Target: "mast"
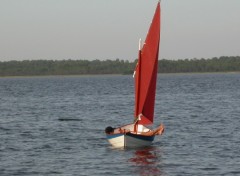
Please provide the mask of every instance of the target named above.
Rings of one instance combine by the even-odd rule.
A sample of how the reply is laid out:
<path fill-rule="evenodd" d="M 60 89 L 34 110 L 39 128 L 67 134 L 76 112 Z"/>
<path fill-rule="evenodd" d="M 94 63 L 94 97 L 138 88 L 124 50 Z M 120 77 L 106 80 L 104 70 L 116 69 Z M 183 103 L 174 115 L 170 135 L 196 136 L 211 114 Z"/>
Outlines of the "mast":
<path fill-rule="evenodd" d="M 137 71 L 135 72 L 137 72 L 136 85 L 140 85 L 141 77 L 141 71 L 140 73 L 141 67 L 141 39 L 139 39 L 139 51 L 138 58 L 137 69 L 136 67 Z M 137 120 L 138 116 L 139 108 L 139 101 L 138 99 L 140 95 L 140 90 L 141 86 L 136 86 L 137 88 L 136 96 L 137 94 L 136 98 L 136 102 L 137 104 L 135 106 L 135 113 L 134 117 L 135 119 L 133 120 Z"/>

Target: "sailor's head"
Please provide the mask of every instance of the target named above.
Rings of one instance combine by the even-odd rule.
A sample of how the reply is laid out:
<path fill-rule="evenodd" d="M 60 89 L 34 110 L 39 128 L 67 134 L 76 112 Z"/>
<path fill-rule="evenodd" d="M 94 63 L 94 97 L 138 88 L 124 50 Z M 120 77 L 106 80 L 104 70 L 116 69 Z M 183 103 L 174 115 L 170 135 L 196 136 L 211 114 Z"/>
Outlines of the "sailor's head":
<path fill-rule="evenodd" d="M 110 126 L 109 126 L 105 128 L 105 132 L 106 134 L 110 134 L 114 133 L 114 128 Z"/>

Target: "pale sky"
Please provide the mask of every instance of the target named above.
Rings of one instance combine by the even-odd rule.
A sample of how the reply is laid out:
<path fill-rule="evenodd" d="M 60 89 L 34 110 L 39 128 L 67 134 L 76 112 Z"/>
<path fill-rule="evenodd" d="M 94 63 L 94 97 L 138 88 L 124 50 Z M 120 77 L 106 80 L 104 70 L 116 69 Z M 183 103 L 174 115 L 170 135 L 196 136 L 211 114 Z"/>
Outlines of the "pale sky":
<path fill-rule="evenodd" d="M 138 42 L 139 38 L 145 39 L 146 34 L 155 10 L 158 0 L 0 0 L 0 61 L 17 60 L 54 59 L 85 59 L 89 60 L 98 59 L 102 60 L 119 58 L 120 59 L 132 61 L 137 58 L 138 52 Z M 209 58 L 223 56 L 240 56 L 240 0 L 162 0 L 161 4 L 162 12 L 162 17 L 160 53 L 159 59 Z"/>

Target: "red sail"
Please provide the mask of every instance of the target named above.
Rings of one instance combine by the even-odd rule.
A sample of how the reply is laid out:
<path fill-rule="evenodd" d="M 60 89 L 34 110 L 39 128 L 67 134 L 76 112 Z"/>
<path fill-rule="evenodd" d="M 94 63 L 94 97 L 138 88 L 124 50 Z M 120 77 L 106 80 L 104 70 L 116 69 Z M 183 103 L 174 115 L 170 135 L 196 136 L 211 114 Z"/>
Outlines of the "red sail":
<path fill-rule="evenodd" d="M 141 124 L 152 124 L 154 117 L 154 109 L 156 89 L 157 74 L 158 62 L 159 45 L 160 37 L 160 2 L 159 2 L 156 9 L 153 19 L 146 38 L 143 48 L 139 50 L 139 54 L 138 63 L 135 70 L 135 119 L 139 116 L 141 117 L 138 123 Z"/>

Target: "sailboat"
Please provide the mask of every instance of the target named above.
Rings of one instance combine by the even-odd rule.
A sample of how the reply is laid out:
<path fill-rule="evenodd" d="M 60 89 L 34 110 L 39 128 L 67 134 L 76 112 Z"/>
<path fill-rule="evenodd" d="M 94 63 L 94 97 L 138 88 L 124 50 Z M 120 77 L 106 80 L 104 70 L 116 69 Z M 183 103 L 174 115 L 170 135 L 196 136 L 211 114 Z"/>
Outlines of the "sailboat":
<path fill-rule="evenodd" d="M 139 44 L 138 63 L 137 64 L 134 72 L 135 86 L 135 106 L 134 119 L 133 123 L 122 126 L 114 129 L 113 133 L 106 133 L 107 139 L 113 147 L 139 147 L 151 145 L 152 142 L 154 141 L 155 135 L 147 136 L 142 134 L 145 132 L 151 131 L 147 126 L 153 124 L 154 120 L 154 110 L 156 91 L 157 72 L 158 66 L 158 59 L 160 39 L 160 11 L 161 13 L 160 5 L 160 1 L 159 1 L 156 8 L 145 42 L 141 48 L 141 40 Z"/>

